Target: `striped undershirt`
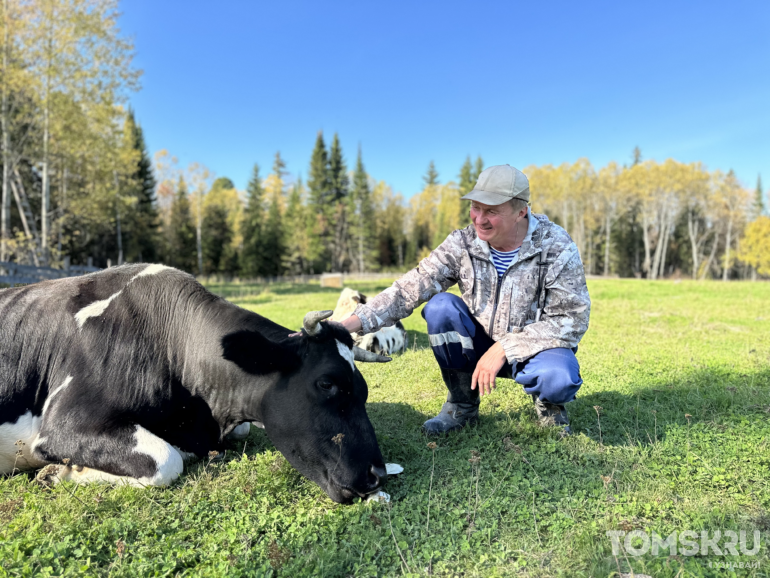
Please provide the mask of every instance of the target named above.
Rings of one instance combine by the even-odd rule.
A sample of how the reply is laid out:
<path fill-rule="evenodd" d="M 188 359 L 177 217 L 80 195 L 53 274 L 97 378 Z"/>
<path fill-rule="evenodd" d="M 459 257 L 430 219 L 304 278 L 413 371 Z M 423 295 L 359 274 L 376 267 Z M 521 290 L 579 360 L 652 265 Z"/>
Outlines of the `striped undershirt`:
<path fill-rule="evenodd" d="M 519 251 L 519 248 L 509 252 L 498 251 L 491 247 L 489 247 L 492 261 L 498 273 L 498 277 L 502 277 L 510 264 Z"/>

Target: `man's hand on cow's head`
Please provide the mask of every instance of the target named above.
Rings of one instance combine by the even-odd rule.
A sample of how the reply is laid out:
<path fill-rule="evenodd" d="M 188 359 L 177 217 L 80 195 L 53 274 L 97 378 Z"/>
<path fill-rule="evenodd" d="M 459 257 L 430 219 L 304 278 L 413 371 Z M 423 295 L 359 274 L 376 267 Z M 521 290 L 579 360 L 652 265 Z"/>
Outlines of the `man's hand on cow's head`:
<path fill-rule="evenodd" d="M 475 389 L 478 385 L 480 395 L 490 394 L 496 386 L 495 379 L 499 371 L 503 367 L 507 360 L 504 349 L 499 342 L 495 342 L 479 360 L 472 376 L 472 380 L 471 389 Z"/>
<path fill-rule="evenodd" d="M 351 314 L 351 315 L 340 322 L 350 333 L 356 333 L 362 329 L 362 325 L 360 319 L 355 315 Z"/>

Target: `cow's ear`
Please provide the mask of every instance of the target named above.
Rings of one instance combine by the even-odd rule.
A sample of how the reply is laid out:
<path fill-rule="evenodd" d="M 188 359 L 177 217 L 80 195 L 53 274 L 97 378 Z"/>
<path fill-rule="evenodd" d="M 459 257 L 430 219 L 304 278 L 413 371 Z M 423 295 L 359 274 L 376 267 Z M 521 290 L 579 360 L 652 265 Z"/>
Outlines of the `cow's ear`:
<path fill-rule="evenodd" d="M 262 375 L 297 367 L 300 360 L 296 349 L 285 344 L 273 342 L 257 332 L 244 330 L 224 335 L 222 339 L 223 358 L 233 362 L 246 372 L 257 375 Z"/>

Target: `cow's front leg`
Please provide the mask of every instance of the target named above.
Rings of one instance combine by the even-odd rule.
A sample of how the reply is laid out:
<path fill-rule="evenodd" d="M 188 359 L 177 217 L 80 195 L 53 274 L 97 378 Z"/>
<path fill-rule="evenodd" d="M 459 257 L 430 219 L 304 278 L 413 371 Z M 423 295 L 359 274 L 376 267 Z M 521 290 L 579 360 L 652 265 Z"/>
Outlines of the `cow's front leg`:
<path fill-rule="evenodd" d="M 112 483 L 136 486 L 167 486 L 180 475 L 183 469 L 183 457 L 177 449 L 139 425 L 112 426 L 99 433 L 74 433 L 58 430 L 53 432 L 47 431 L 45 423 L 32 449 L 35 457 L 50 463 L 40 474 L 45 481 L 56 483 L 63 480 L 69 480 L 78 483 Z"/>

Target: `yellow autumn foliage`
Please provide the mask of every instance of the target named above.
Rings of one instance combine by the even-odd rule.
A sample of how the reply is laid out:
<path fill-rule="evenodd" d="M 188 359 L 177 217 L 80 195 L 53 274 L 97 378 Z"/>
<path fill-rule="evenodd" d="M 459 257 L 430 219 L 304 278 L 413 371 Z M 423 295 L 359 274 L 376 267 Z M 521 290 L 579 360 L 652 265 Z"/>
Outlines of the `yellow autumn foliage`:
<path fill-rule="evenodd" d="M 761 216 L 746 227 L 745 231 L 745 235 L 741 242 L 738 254 L 738 258 L 745 263 L 750 265 L 756 269 L 759 274 L 763 275 L 770 276 L 770 217 L 765 216 Z"/>

